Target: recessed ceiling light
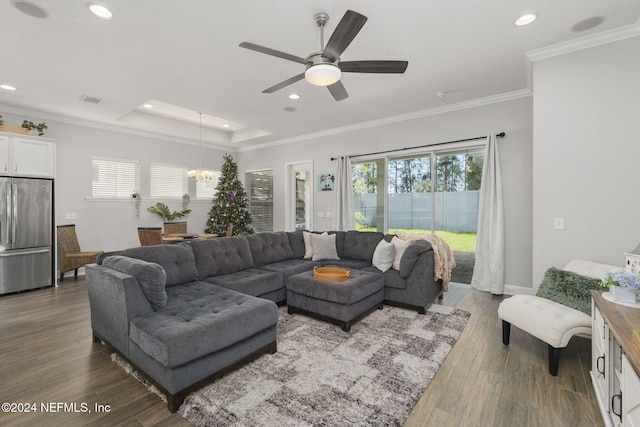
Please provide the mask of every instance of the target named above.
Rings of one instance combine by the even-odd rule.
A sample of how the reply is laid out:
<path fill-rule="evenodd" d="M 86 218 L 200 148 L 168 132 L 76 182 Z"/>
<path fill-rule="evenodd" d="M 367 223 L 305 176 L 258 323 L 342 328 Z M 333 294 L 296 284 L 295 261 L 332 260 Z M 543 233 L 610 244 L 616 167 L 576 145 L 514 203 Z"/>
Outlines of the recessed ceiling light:
<path fill-rule="evenodd" d="M 230 125 L 226 123 L 222 125 L 224 128 L 229 128 L 230 126 Z"/>
<path fill-rule="evenodd" d="M 536 14 L 526 14 L 521 16 L 515 21 L 515 25 L 518 26 L 524 26 L 529 24 L 536 20 L 537 16 Z"/>
<path fill-rule="evenodd" d="M 10 85 L 5 84 L 1 84 L 3 85 L 0 85 L 0 88 L 9 91 L 16 91 L 16 88 Z"/>
<path fill-rule="evenodd" d="M 48 14 L 46 11 L 39 6 L 29 1 L 19 0 L 13 0 L 12 2 L 15 7 L 22 12 L 30 16 L 37 18 L 46 18 Z"/>
<path fill-rule="evenodd" d="M 575 32 L 580 32 L 589 30 L 599 25 L 604 22 L 605 18 L 601 16 L 594 16 L 579 22 L 570 29 Z"/>
<path fill-rule="evenodd" d="M 300 98 L 300 95 L 296 94 L 297 93 L 293 93 L 289 95 L 289 98 L 293 100 L 296 100 Z"/>
<path fill-rule="evenodd" d="M 149 104 L 143 104 L 143 107 L 149 109 L 153 108 L 153 105 Z"/>
<path fill-rule="evenodd" d="M 112 18 L 113 15 L 111 11 L 105 7 L 105 6 L 93 3 L 88 3 L 87 5 L 90 11 L 95 15 L 103 19 L 108 19 Z"/>

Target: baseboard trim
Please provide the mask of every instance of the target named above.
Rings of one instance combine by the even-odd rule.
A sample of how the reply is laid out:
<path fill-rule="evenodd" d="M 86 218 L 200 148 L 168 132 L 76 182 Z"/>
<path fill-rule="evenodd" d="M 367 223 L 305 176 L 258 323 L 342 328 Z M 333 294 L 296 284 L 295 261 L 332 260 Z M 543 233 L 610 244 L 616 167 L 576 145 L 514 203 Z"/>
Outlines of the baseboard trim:
<path fill-rule="evenodd" d="M 504 290 L 504 294 L 509 295 L 535 295 L 537 290 L 532 288 L 527 288 L 519 286 L 509 285 L 505 285 Z"/>

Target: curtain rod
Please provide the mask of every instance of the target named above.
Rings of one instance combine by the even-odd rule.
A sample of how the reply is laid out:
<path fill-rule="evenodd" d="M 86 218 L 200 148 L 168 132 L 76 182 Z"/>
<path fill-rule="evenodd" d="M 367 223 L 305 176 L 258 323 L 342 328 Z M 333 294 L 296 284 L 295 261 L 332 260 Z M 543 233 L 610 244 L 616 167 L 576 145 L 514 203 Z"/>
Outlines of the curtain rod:
<path fill-rule="evenodd" d="M 376 152 L 363 154 L 351 155 L 347 157 L 351 158 L 366 156 L 379 154 L 383 154 L 395 152 L 415 149 L 420 148 L 424 148 L 448 144 L 478 140 L 487 138 L 485 135 L 480 137 L 476 137 L 464 139 L 443 142 L 432 144 L 423 145 L 419 146 L 407 147 L 399 149 Z M 496 133 L 496 137 L 503 137 L 507 134 L 505 132 L 501 132 L 497 134 Z M 331 161 L 337 160 L 337 157 L 332 157 Z"/>

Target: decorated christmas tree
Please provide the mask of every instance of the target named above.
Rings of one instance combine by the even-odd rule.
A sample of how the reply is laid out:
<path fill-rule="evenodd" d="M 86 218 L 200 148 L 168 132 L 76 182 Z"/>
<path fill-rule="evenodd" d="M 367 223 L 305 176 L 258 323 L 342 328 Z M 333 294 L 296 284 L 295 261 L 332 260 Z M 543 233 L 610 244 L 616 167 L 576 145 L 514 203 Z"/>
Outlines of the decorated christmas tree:
<path fill-rule="evenodd" d="M 250 225 L 252 221 L 250 213 L 248 210 L 248 200 L 242 184 L 238 178 L 238 170 L 237 165 L 230 154 L 225 154 L 223 157 L 225 161 L 222 167 L 221 175 L 216 188 L 216 193 L 213 200 L 213 205 L 209 212 L 209 216 L 206 225 L 205 232 L 224 236 L 229 225 L 233 225 L 233 235 L 253 234 L 254 230 Z"/>

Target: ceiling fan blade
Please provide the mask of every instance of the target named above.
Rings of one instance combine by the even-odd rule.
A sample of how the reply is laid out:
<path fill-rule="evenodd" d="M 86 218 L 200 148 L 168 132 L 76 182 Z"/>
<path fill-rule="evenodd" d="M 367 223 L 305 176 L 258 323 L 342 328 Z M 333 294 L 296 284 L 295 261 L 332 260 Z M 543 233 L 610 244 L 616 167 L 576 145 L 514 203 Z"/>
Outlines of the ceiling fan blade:
<path fill-rule="evenodd" d="M 346 90 L 341 81 L 340 81 L 328 86 L 327 87 L 331 94 L 333 96 L 336 101 L 340 101 L 344 99 L 348 98 L 348 94 Z"/>
<path fill-rule="evenodd" d="M 269 88 L 262 91 L 262 93 L 272 93 L 283 88 L 296 82 L 303 79 L 305 76 L 304 72 L 300 74 L 295 76 L 288 79 Z"/>
<path fill-rule="evenodd" d="M 338 65 L 342 72 L 367 73 L 404 73 L 408 65 L 408 61 L 380 60 L 369 60 L 365 61 L 352 61 L 340 62 Z"/>
<path fill-rule="evenodd" d="M 323 57 L 332 61 L 336 61 L 357 35 L 367 20 L 367 17 L 348 9 L 331 36 L 322 54 Z"/>
<path fill-rule="evenodd" d="M 284 59 L 303 64 L 308 64 L 309 62 L 307 59 L 276 50 L 247 42 L 242 42 L 238 46 L 248 49 L 274 56 Z"/>

